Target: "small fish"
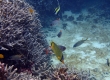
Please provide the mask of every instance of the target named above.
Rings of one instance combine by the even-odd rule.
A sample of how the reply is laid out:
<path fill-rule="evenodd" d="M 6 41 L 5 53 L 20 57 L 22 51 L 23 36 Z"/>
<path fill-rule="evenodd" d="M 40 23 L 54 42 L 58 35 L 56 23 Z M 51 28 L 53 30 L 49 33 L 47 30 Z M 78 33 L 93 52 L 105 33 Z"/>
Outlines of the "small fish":
<path fill-rule="evenodd" d="M 59 6 L 55 8 L 55 15 L 57 15 L 60 10 L 60 7 L 59 0 L 57 0 L 58 5 Z"/>
<path fill-rule="evenodd" d="M 19 54 L 11 56 L 8 60 L 20 60 L 24 57 L 22 56 L 24 55 Z"/>
<path fill-rule="evenodd" d="M 73 47 L 77 47 L 84 43 L 88 38 L 84 40 L 81 40 L 77 42 L 73 45 Z"/>
<path fill-rule="evenodd" d="M 51 43 L 51 48 L 54 53 L 59 61 L 61 61 L 64 65 L 64 58 L 62 52 L 59 47 L 58 47 L 56 43 L 52 42 Z"/>
<path fill-rule="evenodd" d="M 35 11 L 31 8 L 29 8 L 29 11 L 32 15 L 34 12 Z"/>
<path fill-rule="evenodd" d="M 60 10 L 60 6 L 59 6 L 55 8 L 55 15 L 57 15 Z"/>
<path fill-rule="evenodd" d="M 3 59 L 4 57 L 4 55 L 2 54 L 0 54 L 0 59 Z"/>
<path fill-rule="evenodd" d="M 60 38 L 62 34 L 62 33 L 61 29 L 60 32 L 56 35 Z"/>
<path fill-rule="evenodd" d="M 107 60 L 107 64 L 109 67 L 110 63 L 108 57 L 106 60 Z"/>

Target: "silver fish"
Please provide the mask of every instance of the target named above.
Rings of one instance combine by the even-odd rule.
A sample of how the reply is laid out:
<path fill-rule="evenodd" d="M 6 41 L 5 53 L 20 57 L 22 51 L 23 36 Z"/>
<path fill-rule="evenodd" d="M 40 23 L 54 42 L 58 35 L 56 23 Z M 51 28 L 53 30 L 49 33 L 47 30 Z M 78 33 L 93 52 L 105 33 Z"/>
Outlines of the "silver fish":
<path fill-rule="evenodd" d="M 84 40 L 81 40 L 77 42 L 73 45 L 73 47 L 77 47 L 84 43 L 88 38 Z"/>

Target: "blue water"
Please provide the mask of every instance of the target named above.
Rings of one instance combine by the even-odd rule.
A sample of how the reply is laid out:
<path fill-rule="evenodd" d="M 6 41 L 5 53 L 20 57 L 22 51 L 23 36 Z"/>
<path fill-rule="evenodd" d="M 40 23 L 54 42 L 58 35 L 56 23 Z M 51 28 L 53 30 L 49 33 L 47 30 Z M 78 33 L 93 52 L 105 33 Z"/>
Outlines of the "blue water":
<path fill-rule="evenodd" d="M 74 13 L 80 13 L 83 9 L 87 9 L 91 7 L 94 7 L 100 10 L 104 10 L 105 11 L 104 15 L 109 14 L 110 12 L 110 7 L 109 9 L 110 5 L 109 6 L 110 1 L 108 0 L 59 0 L 59 3 L 61 8 L 58 14 L 56 16 L 54 11 L 55 9 L 58 5 L 58 4 L 57 0 L 50 0 L 52 1 L 48 0 L 44 1 L 46 0 L 25 0 L 28 2 L 33 6 L 34 6 L 34 7 L 40 15 L 40 17 L 39 17 L 41 20 L 43 27 L 46 27 L 50 24 L 48 23 L 52 23 L 50 21 L 52 20 L 61 17 L 59 18 L 63 17 L 61 16 L 64 12 L 65 11 L 70 10 Z"/>

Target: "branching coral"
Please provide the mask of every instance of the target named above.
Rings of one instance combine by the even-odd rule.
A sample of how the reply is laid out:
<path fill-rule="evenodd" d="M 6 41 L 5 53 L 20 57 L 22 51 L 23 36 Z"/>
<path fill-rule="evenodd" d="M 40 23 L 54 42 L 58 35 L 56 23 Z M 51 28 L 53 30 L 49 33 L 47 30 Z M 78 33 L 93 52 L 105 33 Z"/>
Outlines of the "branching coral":
<path fill-rule="evenodd" d="M 30 79 L 34 80 L 38 80 L 37 77 L 32 76 L 32 74 L 29 74 L 29 73 L 25 71 L 26 72 L 22 72 L 18 74 L 17 72 L 16 74 L 17 69 L 13 69 L 13 65 L 8 67 L 8 66 L 3 63 L 0 62 L 0 80 L 32 80 Z"/>
<path fill-rule="evenodd" d="M 60 66 L 56 67 L 56 70 L 54 67 L 54 73 L 53 71 L 52 78 L 50 79 L 55 80 L 96 80 L 96 78 L 90 74 L 90 71 L 86 71 L 80 70 L 80 71 L 74 68 L 70 69 L 69 69 L 65 66 L 58 65 Z"/>
<path fill-rule="evenodd" d="M 26 70 L 22 72 L 18 73 L 15 71 L 18 69 L 13 69 L 13 65 L 8 67 L 8 66 L 3 63 L 0 62 L 0 80 L 96 80 L 96 78 L 90 75 L 90 72 L 84 71 L 80 70 L 82 71 L 79 71 L 75 69 L 73 70 L 74 69 L 69 69 L 72 71 L 68 71 L 70 70 L 66 67 L 64 67 L 60 66 L 59 68 L 53 68 L 51 65 L 51 70 L 47 70 L 43 72 L 40 72 L 34 76 L 30 72 Z"/>
<path fill-rule="evenodd" d="M 12 1 L 7 0 L 3 0 L 0 4 L 0 44 L 3 45 L 3 44 L 8 45 L 12 47 L 15 47 L 20 49 L 22 48 L 26 48 L 26 45 L 25 44 L 27 41 L 24 36 L 26 32 L 32 32 L 28 30 L 32 30 L 34 33 L 33 29 L 37 29 L 36 33 L 37 32 L 38 35 L 39 31 L 39 30 L 41 27 L 40 23 L 38 19 L 37 18 L 36 20 L 38 14 L 34 12 L 32 15 L 29 10 L 31 8 L 33 8 L 28 4 L 26 3 L 22 0 L 23 1 L 17 0 L 10 0 Z M 35 16 L 36 18 L 34 18 Z"/>
<path fill-rule="evenodd" d="M 43 62 L 47 62 L 47 64 L 51 64 L 49 62 L 49 57 L 45 55 L 43 51 L 48 44 L 47 43 L 44 36 L 42 31 L 41 30 L 41 26 L 42 28 L 39 18 L 38 20 L 38 15 L 32 6 L 31 6 L 23 0 L 2 0 L 0 3 L 0 45 L 4 47 L 4 46 L 9 49 L 13 49 L 17 51 L 17 54 L 22 54 L 26 56 L 26 61 L 25 63 L 29 65 L 27 62 L 29 62 L 29 61 L 36 65 L 39 65 L 45 63 Z M 31 69 L 31 66 L 27 67 Z M 43 68 L 46 69 L 48 68 Z M 14 53 L 16 53 L 15 51 Z M 35 67 L 34 65 L 33 67 Z"/>

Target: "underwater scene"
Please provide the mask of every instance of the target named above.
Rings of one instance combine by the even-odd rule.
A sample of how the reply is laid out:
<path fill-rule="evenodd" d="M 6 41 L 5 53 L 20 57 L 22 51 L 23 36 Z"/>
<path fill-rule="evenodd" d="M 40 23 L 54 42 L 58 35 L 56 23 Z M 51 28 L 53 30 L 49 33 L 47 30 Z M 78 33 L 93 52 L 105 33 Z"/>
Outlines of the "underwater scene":
<path fill-rule="evenodd" d="M 110 80 L 110 0 L 0 0 L 0 80 Z"/>

